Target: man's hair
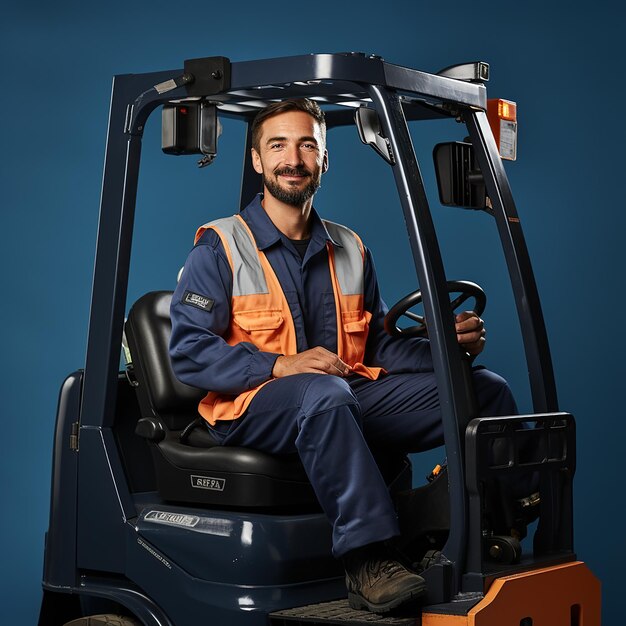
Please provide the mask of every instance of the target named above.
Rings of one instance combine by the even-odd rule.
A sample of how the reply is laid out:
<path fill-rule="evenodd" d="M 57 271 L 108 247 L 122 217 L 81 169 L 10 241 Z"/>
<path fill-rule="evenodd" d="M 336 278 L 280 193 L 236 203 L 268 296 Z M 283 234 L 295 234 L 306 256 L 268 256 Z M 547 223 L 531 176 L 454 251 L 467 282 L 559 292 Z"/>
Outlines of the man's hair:
<path fill-rule="evenodd" d="M 307 113 L 313 117 L 320 126 L 324 142 L 326 135 L 326 125 L 324 113 L 316 102 L 305 98 L 286 100 L 274 103 L 261 110 L 253 120 L 251 132 L 252 136 L 252 146 L 258 153 L 260 150 L 260 141 L 263 123 L 269 118 L 284 113 L 294 111 L 301 111 Z"/>

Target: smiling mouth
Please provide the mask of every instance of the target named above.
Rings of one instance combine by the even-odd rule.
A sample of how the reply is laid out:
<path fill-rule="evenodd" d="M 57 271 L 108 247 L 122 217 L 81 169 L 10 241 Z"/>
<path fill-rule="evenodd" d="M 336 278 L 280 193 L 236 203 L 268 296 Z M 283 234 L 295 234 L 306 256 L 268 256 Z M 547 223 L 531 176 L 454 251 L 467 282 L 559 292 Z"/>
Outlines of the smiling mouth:
<path fill-rule="evenodd" d="M 299 181 L 312 175 L 308 172 L 309 171 L 290 168 L 283 168 L 274 172 L 275 176 L 279 176 L 287 180 Z"/>

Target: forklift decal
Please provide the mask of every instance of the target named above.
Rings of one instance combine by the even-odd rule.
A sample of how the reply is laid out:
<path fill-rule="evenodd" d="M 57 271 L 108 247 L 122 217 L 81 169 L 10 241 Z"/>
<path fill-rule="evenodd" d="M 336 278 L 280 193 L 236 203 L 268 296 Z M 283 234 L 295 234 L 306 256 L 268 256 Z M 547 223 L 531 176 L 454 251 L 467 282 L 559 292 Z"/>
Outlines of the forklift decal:
<path fill-rule="evenodd" d="M 165 566 L 170 569 L 172 569 L 171 565 L 163 556 L 158 553 L 151 547 L 140 538 L 138 538 L 137 543 L 145 549 Z"/>
<path fill-rule="evenodd" d="M 191 481 L 192 487 L 196 488 L 212 490 L 217 491 L 223 491 L 225 487 L 225 479 L 200 476 L 196 475 L 191 475 Z"/>
<path fill-rule="evenodd" d="M 200 519 L 198 516 L 194 516 L 182 514 L 177 514 L 168 512 L 152 510 L 145 515 L 144 520 L 157 523 L 193 528 L 199 523 Z"/>

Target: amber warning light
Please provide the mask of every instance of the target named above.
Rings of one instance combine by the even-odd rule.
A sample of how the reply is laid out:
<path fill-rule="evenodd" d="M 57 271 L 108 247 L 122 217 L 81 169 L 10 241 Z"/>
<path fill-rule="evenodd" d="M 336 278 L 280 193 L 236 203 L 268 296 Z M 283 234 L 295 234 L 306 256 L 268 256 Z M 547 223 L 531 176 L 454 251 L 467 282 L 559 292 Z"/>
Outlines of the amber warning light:
<path fill-rule="evenodd" d="M 515 102 L 499 99 L 488 99 L 487 104 L 487 115 L 501 158 L 509 160 L 516 160 L 517 152 L 517 108 Z"/>

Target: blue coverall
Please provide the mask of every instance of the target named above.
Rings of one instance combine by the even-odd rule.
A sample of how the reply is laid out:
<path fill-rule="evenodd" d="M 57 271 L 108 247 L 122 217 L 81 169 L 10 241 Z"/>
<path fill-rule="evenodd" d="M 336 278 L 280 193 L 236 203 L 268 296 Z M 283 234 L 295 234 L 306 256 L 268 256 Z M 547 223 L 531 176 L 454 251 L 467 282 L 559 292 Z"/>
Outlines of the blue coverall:
<path fill-rule="evenodd" d="M 372 313 L 364 364 L 385 368 L 389 373 L 374 381 L 355 375 L 347 378 L 318 374 L 299 374 L 273 380 L 256 394 L 245 414 L 236 420 L 218 422 L 211 430 L 223 445 L 244 446 L 279 454 L 298 453 L 322 507 L 333 527 L 333 552 L 338 557 L 355 548 L 399 535 L 396 513 L 375 459 L 377 451 L 418 452 L 443 444 L 443 432 L 429 342 L 426 338 L 391 338 L 382 327 L 387 308 L 381 298 L 371 255 L 366 249 L 364 280 L 365 309 Z M 172 332 L 170 354 L 175 375 L 186 384 L 221 393 L 238 394 L 272 378 L 272 369 L 279 354 L 262 352 L 249 342 L 230 347 L 222 338 L 230 324 L 232 272 L 219 236 L 211 228 L 204 233 L 188 257 L 171 304 Z M 336 312 L 325 243 L 333 242 L 317 213 L 312 209 L 311 238 L 303 260 L 290 240 L 275 227 L 261 206 L 260 194 L 240 213 L 255 237 L 259 249 L 264 251 L 283 288 L 294 321 L 298 352 L 320 346 L 337 353 Z M 516 415 L 516 404 L 505 380 L 484 368 L 474 369 L 474 381 L 481 415 Z M 211 303 L 201 308 L 184 302 L 186 292 L 202 296 Z"/>

